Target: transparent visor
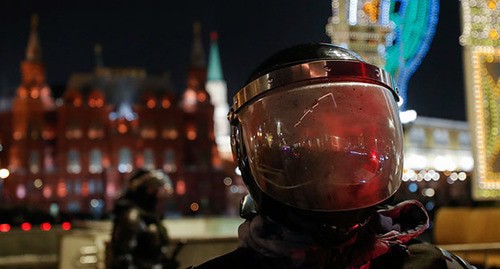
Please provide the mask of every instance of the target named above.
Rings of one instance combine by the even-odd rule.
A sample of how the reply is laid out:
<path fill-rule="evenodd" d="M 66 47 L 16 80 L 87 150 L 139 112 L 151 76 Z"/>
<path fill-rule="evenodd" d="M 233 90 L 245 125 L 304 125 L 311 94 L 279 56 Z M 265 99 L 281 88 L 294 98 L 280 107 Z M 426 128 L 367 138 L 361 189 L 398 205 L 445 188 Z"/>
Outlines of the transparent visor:
<path fill-rule="evenodd" d="M 352 83 L 325 83 L 292 88 L 275 89 L 252 103 L 243 107 L 238 114 L 242 127 L 243 139 L 251 170 L 257 184 L 264 193 L 288 205 L 306 210 L 337 211 L 364 208 L 381 202 L 393 195 L 399 187 L 402 170 L 402 130 L 396 105 L 390 91 L 380 86 L 366 83 Z"/>

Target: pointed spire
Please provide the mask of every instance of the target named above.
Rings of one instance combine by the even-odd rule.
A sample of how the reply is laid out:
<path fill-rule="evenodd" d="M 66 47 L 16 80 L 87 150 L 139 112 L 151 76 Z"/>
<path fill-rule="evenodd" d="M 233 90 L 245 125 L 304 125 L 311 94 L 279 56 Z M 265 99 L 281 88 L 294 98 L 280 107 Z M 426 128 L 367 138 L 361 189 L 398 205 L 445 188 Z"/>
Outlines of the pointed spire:
<path fill-rule="evenodd" d="M 38 35 L 38 16 L 37 14 L 33 14 L 31 18 L 31 27 L 26 54 L 26 60 L 31 61 L 41 61 L 41 49 L 39 40 Z"/>
<path fill-rule="evenodd" d="M 102 48 L 101 44 L 97 43 L 94 46 L 95 65 L 96 68 L 100 68 L 105 66 L 104 65 L 102 55 Z"/>
<path fill-rule="evenodd" d="M 197 20 L 193 25 L 193 44 L 191 56 L 191 65 L 194 67 L 205 67 L 206 63 L 205 56 L 202 44 L 201 35 L 201 25 Z"/>
<path fill-rule="evenodd" d="M 212 81 L 223 80 L 223 76 L 220 58 L 217 40 L 219 35 L 215 31 L 210 33 L 211 44 L 209 58 L 208 72 L 207 79 L 208 81 Z"/>

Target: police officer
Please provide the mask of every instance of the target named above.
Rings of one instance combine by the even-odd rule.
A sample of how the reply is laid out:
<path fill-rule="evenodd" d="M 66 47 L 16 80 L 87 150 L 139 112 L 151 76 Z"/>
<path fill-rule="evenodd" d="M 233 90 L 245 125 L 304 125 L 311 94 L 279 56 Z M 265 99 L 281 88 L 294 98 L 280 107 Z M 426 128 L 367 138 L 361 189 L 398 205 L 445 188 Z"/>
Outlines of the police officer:
<path fill-rule="evenodd" d="M 164 210 L 164 206 L 166 199 L 172 194 L 172 185 L 168 176 L 159 170 L 153 170 L 139 169 L 130 176 L 128 187 L 124 195 L 115 201 L 113 229 L 111 245 L 111 268 L 156 269 L 177 268 L 178 264 L 174 257 L 168 251 L 169 239 L 167 231 L 161 222 Z"/>
<path fill-rule="evenodd" d="M 391 207 L 389 202 L 400 186 L 403 167 L 403 135 L 397 107 L 398 95 L 392 77 L 382 69 L 367 63 L 351 51 L 328 44 L 302 44 L 280 51 L 263 62 L 252 74 L 244 87 L 235 95 L 233 105 L 228 117 L 232 127 L 232 149 L 250 194 L 242 201 L 241 214 L 246 220 L 239 228 L 240 246 L 235 251 L 201 264 L 198 268 L 469 268 L 467 263 L 450 253 L 415 239 L 429 226 L 428 214 L 418 201 L 406 201 Z"/>

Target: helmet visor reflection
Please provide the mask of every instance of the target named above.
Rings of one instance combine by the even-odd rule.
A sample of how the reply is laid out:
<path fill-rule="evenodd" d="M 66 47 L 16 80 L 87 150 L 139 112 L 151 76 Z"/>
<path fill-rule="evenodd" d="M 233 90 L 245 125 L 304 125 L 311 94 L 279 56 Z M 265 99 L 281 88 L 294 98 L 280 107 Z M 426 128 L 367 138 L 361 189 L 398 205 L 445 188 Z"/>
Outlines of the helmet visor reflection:
<path fill-rule="evenodd" d="M 381 86 L 365 83 L 352 83 L 325 83 L 292 88 L 275 89 L 254 102 L 243 107 L 238 114 L 241 123 L 246 152 L 249 158 L 250 168 L 257 184 L 264 193 L 290 206 L 308 210 L 336 211 L 362 208 L 377 204 L 392 196 L 399 187 L 402 168 L 402 132 L 396 106 L 390 91 Z"/>

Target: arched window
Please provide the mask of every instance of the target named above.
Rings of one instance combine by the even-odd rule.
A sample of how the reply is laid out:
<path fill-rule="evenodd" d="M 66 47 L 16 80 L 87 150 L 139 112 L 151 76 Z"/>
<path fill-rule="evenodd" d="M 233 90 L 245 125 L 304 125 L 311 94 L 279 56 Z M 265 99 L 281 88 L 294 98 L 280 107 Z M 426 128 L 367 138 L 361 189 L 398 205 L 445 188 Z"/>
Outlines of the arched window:
<path fill-rule="evenodd" d="M 443 129 L 435 129 L 433 133 L 433 136 L 435 145 L 445 146 L 449 144 L 449 133 L 447 130 Z"/>
<path fill-rule="evenodd" d="M 70 173 L 77 174 L 81 172 L 80 155 L 79 151 L 73 149 L 67 152 L 67 169 L 68 173 Z"/>
<path fill-rule="evenodd" d="M 19 184 L 16 189 L 16 194 L 17 198 L 22 199 L 24 199 L 26 196 L 26 188 L 24 184 Z"/>
<path fill-rule="evenodd" d="M 55 167 L 54 166 L 54 156 L 53 158 L 54 149 L 51 147 L 47 147 L 44 151 L 44 169 L 49 172 L 54 171 Z"/>
<path fill-rule="evenodd" d="M 89 172 L 94 174 L 97 173 L 101 173 L 103 169 L 102 164 L 102 152 L 98 149 L 92 149 L 89 156 Z"/>
<path fill-rule="evenodd" d="M 40 170 L 40 153 L 37 151 L 32 151 L 30 152 L 29 163 L 29 169 L 31 173 L 38 173 Z"/>
<path fill-rule="evenodd" d="M 177 169 L 175 159 L 175 151 L 172 149 L 166 149 L 164 153 L 164 157 L 163 168 L 167 173 L 173 173 L 177 171 Z"/>
<path fill-rule="evenodd" d="M 90 140 L 98 139 L 102 139 L 104 136 L 104 128 L 102 123 L 97 123 L 95 122 L 90 124 L 87 134 Z"/>
<path fill-rule="evenodd" d="M 155 160 L 154 151 L 150 148 L 148 148 L 144 150 L 144 168 L 149 169 L 155 169 Z"/>
<path fill-rule="evenodd" d="M 67 210 L 72 213 L 75 213 L 80 211 L 81 206 L 79 202 L 77 201 L 72 201 L 68 203 Z"/>
<path fill-rule="evenodd" d="M 141 137 L 145 139 L 152 139 L 156 138 L 157 134 L 157 133 L 153 126 L 149 125 L 144 125 L 146 126 L 143 126 L 140 132 Z"/>
<path fill-rule="evenodd" d="M 67 127 L 66 132 L 66 138 L 69 139 L 80 139 L 82 136 L 82 131 L 79 123 L 75 122 L 71 122 Z"/>
<path fill-rule="evenodd" d="M 52 196 L 52 189 L 51 187 L 46 185 L 46 186 L 43 187 L 43 191 L 42 192 L 44 197 L 48 199 L 49 198 Z"/>
<path fill-rule="evenodd" d="M 95 181 L 94 179 L 90 179 L 88 182 L 88 193 L 91 194 L 91 195 L 96 193 L 96 188 Z"/>
<path fill-rule="evenodd" d="M 187 127 L 186 134 L 187 139 L 192 141 L 196 139 L 197 137 L 197 130 L 196 126 L 192 125 L 190 125 Z"/>
<path fill-rule="evenodd" d="M 162 137 L 166 139 L 174 140 L 177 139 L 178 135 L 178 132 L 175 126 L 167 126 L 163 128 L 162 133 Z"/>
<path fill-rule="evenodd" d="M 60 182 L 59 181 L 57 185 L 57 189 L 56 191 L 58 196 L 61 197 L 65 197 L 68 193 L 67 187 L 65 182 L 61 181 Z"/>
<path fill-rule="evenodd" d="M 132 154 L 130 149 L 128 148 L 122 148 L 119 150 L 119 154 L 118 171 L 121 173 L 126 173 L 131 172 L 133 168 L 132 163 Z"/>
<path fill-rule="evenodd" d="M 80 195 L 82 192 L 82 187 L 81 189 L 82 183 L 81 185 L 81 180 L 75 180 L 74 185 L 74 192 L 76 195 Z"/>

